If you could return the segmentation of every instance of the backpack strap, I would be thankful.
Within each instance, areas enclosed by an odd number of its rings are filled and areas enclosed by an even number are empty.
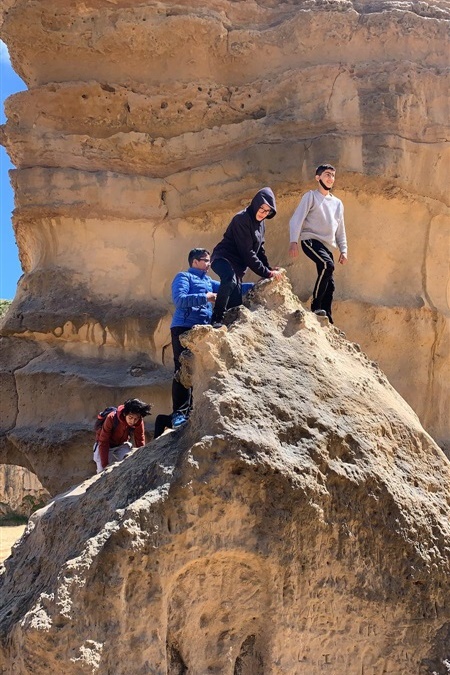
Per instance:
[[[116,429],[119,423],[118,415],[118,411],[116,410],[114,414],[112,428],[113,432]]]

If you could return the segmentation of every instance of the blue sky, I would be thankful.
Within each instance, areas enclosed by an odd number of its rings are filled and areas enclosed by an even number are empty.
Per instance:
[[[13,191],[10,184],[8,170],[13,167],[4,148],[0,145],[0,299],[10,299],[14,297],[18,280],[22,272],[18,256],[18,250],[15,242],[11,219],[11,213],[14,207]],[[6,45],[0,41],[0,96],[1,100],[0,113],[0,123],[4,124],[6,120],[4,112],[4,100],[10,95],[18,91],[26,89],[26,85],[12,69]]]

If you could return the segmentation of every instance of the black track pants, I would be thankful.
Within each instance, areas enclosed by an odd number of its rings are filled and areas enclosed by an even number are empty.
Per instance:
[[[322,242],[316,239],[301,240],[301,246],[303,251],[316,265],[318,276],[314,287],[312,304],[311,307],[312,311],[320,309],[325,310],[331,322],[332,320],[332,303],[335,286],[333,275],[335,267],[333,255]]]
[[[172,415],[167,415],[161,414],[156,417],[155,424],[154,435],[154,439],[155,439],[162,435],[166,428],[172,429]]]

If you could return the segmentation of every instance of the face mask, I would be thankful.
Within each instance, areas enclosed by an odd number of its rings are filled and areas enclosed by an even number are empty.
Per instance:
[[[332,188],[327,186],[323,183],[321,179],[319,179],[319,182],[323,189],[328,190],[326,191],[330,191]]]

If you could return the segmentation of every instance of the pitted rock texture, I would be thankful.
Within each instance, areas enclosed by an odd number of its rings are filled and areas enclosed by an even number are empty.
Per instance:
[[[421,425],[413,411],[392,387],[378,367],[335,329],[304,310],[286,282],[263,282],[228,328],[195,327],[184,339],[194,356],[182,365],[195,387],[195,410],[187,425],[134,452],[130,457],[58,498],[32,516],[26,533],[6,563],[0,582],[1,657],[5,673],[19,675],[61,672],[67,674],[188,675],[319,675],[326,670],[336,675],[404,675],[447,674],[450,616],[448,589],[450,578],[450,463]]]
[[[297,294],[306,303],[314,283],[312,264],[304,258],[292,264],[287,259],[288,221],[303,192],[313,186],[314,166],[328,160],[338,167],[336,193],[345,203],[350,263],[337,274],[336,315],[339,325],[376,360],[419,415],[426,428],[443,447],[449,442],[449,268],[447,48],[450,8],[448,2],[326,0],[238,2],[211,0],[205,3],[91,0],[79,4],[70,0],[8,0],[3,2],[1,37],[7,43],[14,67],[30,88],[8,99],[1,139],[16,166],[11,177],[17,199],[13,222],[24,272],[15,300],[0,330],[20,361],[23,348],[41,350],[39,378],[58,390],[72,386],[72,363],[83,363],[79,394],[90,391],[84,410],[68,405],[58,414],[58,423],[86,430],[97,409],[113,402],[102,390],[106,370],[115,376],[116,403],[130,390],[120,384],[144,357],[154,376],[140,381],[140,391],[156,404],[155,413],[169,407],[170,365],[170,284],[175,274],[186,266],[187,251],[194,246],[214,247],[231,217],[265,184],[274,188],[280,210],[266,230],[270,263],[286,267]],[[2,371],[14,395],[5,405],[13,426],[4,427],[0,461],[15,455],[25,467],[33,463],[21,438],[39,436],[59,454],[53,409],[27,372]],[[26,426],[20,417],[32,393],[43,423]],[[56,376],[53,367],[55,360],[62,364]]]

